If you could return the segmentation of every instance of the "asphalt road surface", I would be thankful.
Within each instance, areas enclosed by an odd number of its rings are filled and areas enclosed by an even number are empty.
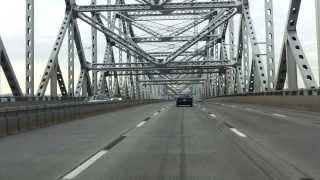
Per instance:
[[[173,103],[161,103],[136,107],[100,115],[91,118],[75,121],[0,139],[0,179],[45,179],[114,180],[236,180],[305,180],[320,179],[320,113],[316,113],[242,104],[212,102],[197,103],[194,107],[175,107]]]

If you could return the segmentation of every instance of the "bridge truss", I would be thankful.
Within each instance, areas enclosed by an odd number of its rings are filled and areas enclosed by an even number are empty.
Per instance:
[[[105,4],[97,4],[97,0],[91,0],[90,5],[79,5],[73,0],[65,0],[66,8],[64,17],[39,85],[35,90],[34,73],[34,0],[26,0],[26,89],[24,94],[17,80],[4,46],[0,38],[0,50],[1,64],[11,89],[14,96],[45,96],[49,85],[51,96],[58,96],[58,87],[62,96],[119,97],[137,99],[179,94],[187,89],[200,96],[216,96],[289,89],[298,90],[298,71],[301,76],[305,89],[312,89],[318,86],[297,34],[297,23],[302,0],[290,0],[290,5],[280,59],[279,68],[275,67],[273,8],[272,0],[265,0],[265,39],[262,43],[258,40],[251,14],[248,0],[221,0],[205,1],[187,0],[183,1],[165,0],[137,0],[129,3],[122,0],[107,0]],[[91,26],[91,56],[86,58],[78,24],[80,20]],[[68,41],[68,72],[61,72],[60,63],[65,60],[57,59],[64,39]],[[98,58],[98,41],[105,41],[106,46],[103,59]],[[320,3],[316,0],[318,34],[320,34]],[[75,79],[75,54],[80,63],[80,74]],[[104,34],[104,39],[98,39],[98,33]],[[63,78],[63,73],[67,73],[67,79]],[[320,37],[318,45],[320,50]]]

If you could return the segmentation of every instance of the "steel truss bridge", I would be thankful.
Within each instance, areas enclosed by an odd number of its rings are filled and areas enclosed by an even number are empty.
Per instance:
[[[187,89],[198,96],[217,96],[286,90],[298,90],[298,77],[301,76],[304,89],[315,89],[319,87],[298,36],[297,29],[301,0],[291,0],[288,15],[278,68],[275,69],[274,33],[273,10],[272,0],[265,3],[265,27],[258,28],[265,28],[265,39],[258,39],[250,11],[250,5],[248,0],[238,1],[227,0],[202,2],[190,1],[177,2],[165,1],[150,2],[146,0],[132,2],[128,4],[122,0],[108,1],[104,4],[98,4],[93,0],[90,5],[77,5],[74,0],[65,0],[66,9],[65,15],[40,81],[39,85],[35,86],[35,73],[40,74],[39,70],[34,70],[34,28],[37,24],[34,20],[34,0],[28,0],[26,4],[26,63],[25,92],[21,89],[2,40],[0,45],[1,63],[12,92],[13,96],[36,96],[41,97],[46,95],[57,96],[58,85],[61,96],[76,97],[124,97],[130,99],[140,99],[164,96],[170,94],[180,94]],[[91,56],[86,58],[78,24],[80,20],[92,27],[91,36]],[[68,72],[62,72],[59,63],[67,63],[63,60],[58,58],[62,44],[65,39],[68,43]],[[98,41],[105,41],[105,48],[104,57],[98,57]],[[191,78],[202,78],[206,79],[202,85],[195,81],[185,81]],[[79,59],[81,69],[75,70],[75,56]],[[104,34],[105,39],[98,39],[98,33]],[[156,83],[141,83],[147,80]],[[164,29],[161,23],[168,24]],[[236,19],[240,22],[235,23]]]
[[[0,179],[178,179],[185,180],[196,177],[204,179],[270,179],[307,180],[320,179],[320,143],[315,140],[320,138],[319,127],[320,91],[319,87],[320,73],[320,0],[288,0],[289,4],[279,59],[275,55],[275,30],[273,0],[263,0],[264,8],[259,17],[252,16],[252,4],[255,0],[98,0],[90,0],[84,5],[75,0],[65,0],[65,13],[46,63],[43,69],[35,69],[35,26],[46,26],[35,22],[35,8],[38,4],[33,0],[25,0],[25,70],[24,85],[18,83],[15,66],[0,35],[0,63],[12,94],[0,97],[0,136],[17,135],[0,138],[0,173]],[[300,38],[296,28],[299,21],[311,21],[300,18],[301,3],[315,3],[317,40],[318,68],[309,62],[310,54],[305,53],[303,46],[304,39]],[[171,100],[182,94],[193,94],[194,108],[176,108]],[[89,57],[88,51],[83,35],[90,36]],[[90,28],[90,33],[84,33],[83,24]],[[257,19],[264,23],[262,27],[255,24]],[[59,58],[65,50],[67,59]],[[63,69],[63,65],[67,65],[67,73]],[[69,123],[60,123],[80,119]],[[44,128],[54,124],[60,125]]]

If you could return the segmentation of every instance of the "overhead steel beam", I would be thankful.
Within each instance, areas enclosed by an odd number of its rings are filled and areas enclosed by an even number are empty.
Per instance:
[[[145,83],[141,85],[145,86],[149,86],[158,85],[158,86],[163,85],[190,85],[201,84],[205,84],[205,82],[185,82],[181,83],[177,82],[164,82],[162,83]]]
[[[230,61],[208,61],[203,60],[199,61],[180,61],[172,62],[166,65],[193,65],[197,64],[202,65],[208,65],[225,64],[229,62]],[[92,66],[114,66],[112,67],[121,66],[142,66],[147,65],[151,66],[153,64],[142,62],[135,63],[131,62],[133,63],[100,63],[92,64]]]
[[[161,34],[151,29],[146,26],[144,26],[144,25],[134,21],[134,19],[132,19],[129,17],[128,17],[121,13],[117,13],[117,15],[123,18],[127,21],[129,21],[132,25],[141,30],[156,37],[159,36],[161,36]]]
[[[193,39],[193,36],[163,36],[159,37],[133,37],[132,40],[138,43],[144,43],[161,42],[182,42],[189,41]],[[202,39],[198,41],[206,41],[211,38],[211,36],[207,36]]]
[[[235,15],[238,11],[237,9],[229,9],[225,11],[224,12],[220,17],[220,15],[216,16],[215,20],[212,22],[195,37],[191,40],[189,41],[179,48],[173,53],[168,56],[165,61],[168,62],[174,61],[176,57],[177,57],[195,44],[200,40],[212,32],[221,25]]]
[[[195,9],[193,10],[176,10],[172,12],[169,14],[164,14],[158,11],[144,11],[128,12],[128,16],[132,18],[136,21],[152,20],[153,19],[155,20],[161,18],[159,19],[164,19],[169,20],[173,18],[185,18],[190,19],[199,18],[211,12],[211,10],[209,9]]]
[[[111,31],[102,24],[98,22],[86,15],[82,13],[81,13],[77,15],[79,16],[78,17],[85,22],[94,27],[98,30],[106,35],[113,41],[120,44],[136,54],[142,57],[146,60],[152,63],[157,64],[155,58],[146,53],[145,51],[141,49],[138,45],[133,42],[131,42],[115,33]]]
[[[94,66],[88,67],[88,69],[92,70],[111,71],[115,71],[113,72],[120,71],[160,71],[179,70],[193,70],[198,69],[196,70],[211,69],[224,68],[228,67],[232,67],[236,64],[218,64],[216,65],[189,65],[171,66],[167,66],[163,65],[153,66],[133,67],[108,67],[104,66],[100,67],[98,66]]]
[[[202,23],[206,20],[213,17],[214,16],[218,15],[218,12],[216,11],[212,11],[202,16],[200,17],[202,18],[197,18],[197,21],[194,22],[194,21],[175,31],[169,34],[169,36],[174,36],[172,37],[178,36],[189,30],[194,27]]]
[[[179,10],[184,10],[207,9],[228,8],[238,8],[241,6],[241,2],[237,1],[224,1],[220,2],[216,1],[213,1],[209,2],[201,2],[179,3],[170,3],[162,5],[154,5],[152,6],[144,4],[129,4],[113,5],[109,5],[83,6],[85,5],[73,7],[75,11],[82,12],[94,12],[113,11],[119,11],[117,12],[123,11],[127,12],[134,11],[158,11]]]
[[[207,81],[207,79],[203,78],[191,78],[189,79],[159,79],[143,80],[139,81],[139,83],[152,82],[181,82],[188,81],[186,82],[193,81]]]

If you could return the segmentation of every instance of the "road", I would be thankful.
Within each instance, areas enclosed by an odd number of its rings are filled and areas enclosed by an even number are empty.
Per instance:
[[[320,179],[320,113],[297,111],[272,107],[224,103],[212,101],[195,104],[195,107],[175,107],[173,103],[161,103],[141,106],[108,113],[89,118],[58,125],[0,139],[0,179],[61,179],[98,180],[102,179],[115,180],[142,180],[146,179],[169,180],[214,180],[218,179],[225,180],[233,179],[254,180],[274,179],[285,180],[303,180]]]

